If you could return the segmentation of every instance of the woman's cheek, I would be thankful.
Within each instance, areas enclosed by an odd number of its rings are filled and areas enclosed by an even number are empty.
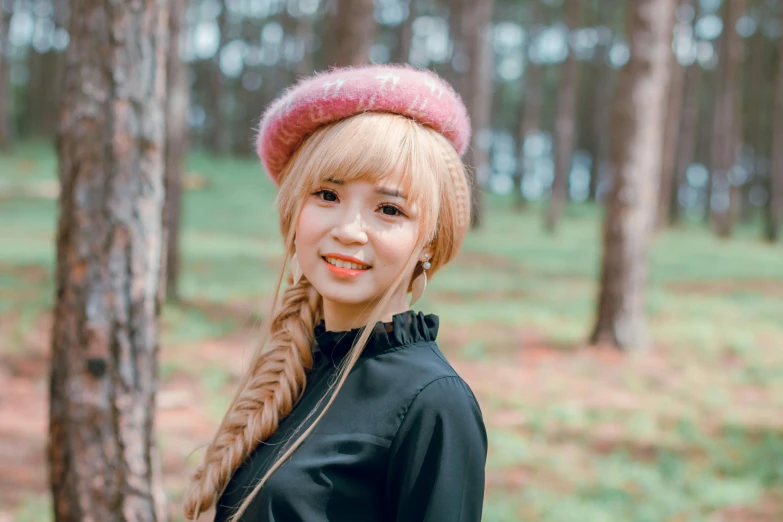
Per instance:
[[[296,233],[298,238],[303,239],[311,237],[318,231],[314,230],[319,222],[318,210],[317,206],[307,202],[302,208],[297,225]]]

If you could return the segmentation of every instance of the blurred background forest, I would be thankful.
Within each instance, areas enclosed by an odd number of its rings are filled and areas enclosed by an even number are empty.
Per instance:
[[[476,391],[491,433],[485,522],[783,521],[783,122],[783,0],[667,0],[675,6],[662,85],[661,142],[645,143],[622,127],[621,76],[630,62],[635,0],[170,0],[167,100],[167,208],[181,209],[169,215],[168,300],[162,310],[156,427],[171,520],[182,520],[180,501],[189,475],[225,410],[256,335],[256,320],[278,273],[281,248],[273,205],[274,191],[253,153],[254,129],[265,107],[298,77],[336,65],[395,62],[430,68],[453,83],[471,112],[474,135],[466,160],[484,193],[474,198],[475,224],[459,259],[435,279],[417,308],[440,315],[444,324],[439,341],[445,354]],[[0,522],[53,520],[47,460],[47,386],[56,277],[59,165],[67,151],[59,150],[72,3],[64,0],[0,0],[0,355]],[[643,331],[630,343],[605,335],[600,305],[612,274],[601,261],[611,241],[601,228],[634,220],[617,205],[618,158],[634,147],[653,157],[655,200],[644,212],[654,225],[649,244],[624,261],[644,264]],[[643,183],[630,193],[630,207],[647,192]],[[653,84],[662,67],[654,67],[645,82]]]
[[[190,102],[186,110],[190,147],[222,155],[251,156],[254,126],[266,105],[298,77],[336,64],[404,62],[435,70],[457,87],[472,110],[476,136],[468,164],[476,167],[479,180],[494,194],[518,194],[519,204],[549,199],[553,178],[567,177],[567,194],[555,194],[574,202],[599,201],[608,187],[609,142],[613,139],[610,114],[617,73],[628,60],[627,2],[595,0],[538,0],[492,1],[378,0],[374,2],[342,2],[351,15],[337,16],[337,0],[194,0],[176,7],[185,10],[178,40]],[[780,82],[775,81],[780,61],[783,3],[773,0],[694,0],[678,2],[674,32],[663,172],[662,210],[671,221],[697,220],[732,203],[732,220],[751,221],[775,202],[770,196],[774,105]],[[55,137],[68,35],[68,2],[55,0],[4,0],[3,31],[8,42],[0,64],[0,146],[8,149],[14,142]],[[726,153],[732,158],[727,181],[713,179],[713,170],[724,169]],[[483,21],[492,25],[490,35],[481,31]],[[766,234],[777,235],[771,219]]]

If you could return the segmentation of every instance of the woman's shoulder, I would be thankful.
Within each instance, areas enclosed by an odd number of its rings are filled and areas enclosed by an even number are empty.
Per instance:
[[[448,401],[453,398],[462,399],[470,399],[477,402],[474,394],[469,384],[457,370],[452,366],[435,341],[422,341],[411,345],[386,356],[393,359],[407,392],[403,394],[411,404],[416,398],[420,402],[441,402]],[[448,392],[440,395],[439,391]],[[455,393],[462,397],[455,397]]]

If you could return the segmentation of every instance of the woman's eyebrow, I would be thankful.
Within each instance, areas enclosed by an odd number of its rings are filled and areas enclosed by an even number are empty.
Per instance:
[[[408,199],[405,193],[399,190],[391,188],[383,187],[376,187],[375,191],[377,193],[391,197],[396,197],[404,199]],[[327,183],[338,185],[345,185],[344,181],[331,178],[326,178],[324,181]]]
[[[407,196],[401,191],[389,188],[381,187],[377,187],[376,192],[380,194],[392,197],[396,197],[404,199],[407,199]]]

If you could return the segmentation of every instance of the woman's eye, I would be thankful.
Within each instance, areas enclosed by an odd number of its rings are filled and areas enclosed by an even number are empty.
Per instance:
[[[314,193],[314,195],[318,196],[321,200],[329,202],[337,202],[337,197],[335,193],[331,191],[327,190],[319,190]]]
[[[403,215],[399,208],[396,207],[391,205],[382,205],[381,208],[381,212],[385,215],[392,216],[396,216]]]

